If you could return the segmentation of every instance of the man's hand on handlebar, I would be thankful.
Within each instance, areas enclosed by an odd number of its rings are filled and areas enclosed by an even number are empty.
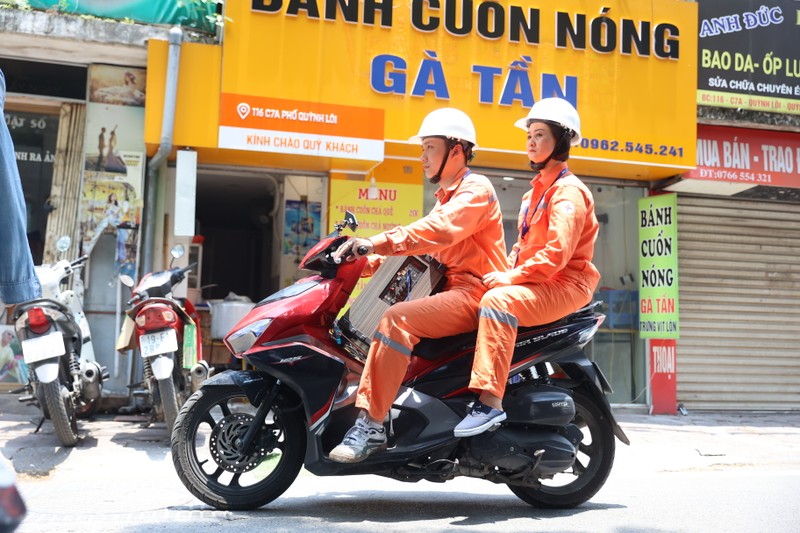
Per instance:
[[[374,252],[374,247],[368,239],[356,238],[351,238],[342,244],[331,256],[333,260],[337,263],[341,262],[342,258],[347,258],[351,256],[359,257],[368,255]]]

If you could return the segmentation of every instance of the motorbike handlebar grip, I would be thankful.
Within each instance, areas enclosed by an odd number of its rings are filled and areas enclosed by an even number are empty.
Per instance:
[[[83,263],[87,261],[89,257],[88,255],[83,255],[70,263],[71,266],[76,266]]]
[[[125,304],[129,306],[137,302],[143,298],[143,294],[141,293],[134,293],[131,299],[129,299]]]

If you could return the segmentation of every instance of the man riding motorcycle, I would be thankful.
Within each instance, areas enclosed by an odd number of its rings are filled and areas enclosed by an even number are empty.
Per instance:
[[[492,184],[485,176],[472,173],[467,166],[477,146],[474,124],[466,114],[454,108],[441,108],[432,112],[422,121],[418,134],[408,140],[423,145],[421,159],[426,179],[440,186],[436,193],[437,203],[427,216],[406,226],[394,228],[367,239],[354,238],[347,241],[333,254],[337,260],[351,253],[357,256],[373,253],[381,255],[413,255],[428,254],[448,268],[446,284],[442,292],[415,300],[397,303],[386,311],[380,321],[368,354],[367,361],[358,389],[356,405],[362,412],[341,443],[330,452],[329,459],[339,462],[358,462],[388,445],[383,422],[397,394],[409,364],[412,350],[421,338],[439,338],[475,330],[478,326],[478,304],[487,289],[480,280],[487,273],[506,269],[505,250],[501,210]]]

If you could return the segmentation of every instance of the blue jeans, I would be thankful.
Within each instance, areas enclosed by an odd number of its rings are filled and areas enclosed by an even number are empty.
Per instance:
[[[32,258],[26,235],[26,208],[16,161],[14,148],[10,133],[4,119],[0,124],[0,300],[8,304],[20,303],[39,297],[41,293],[41,288],[34,271]],[[4,74],[0,69],[0,109],[4,110],[6,94],[6,86]]]

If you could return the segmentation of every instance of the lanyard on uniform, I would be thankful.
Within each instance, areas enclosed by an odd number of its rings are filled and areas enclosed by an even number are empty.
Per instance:
[[[521,238],[525,238],[526,235],[530,229],[530,225],[528,222],[528,216],[527,216],[532,200],[532,196],[529,200],[528,205],[525,206],[522,219],[522,227],[520,235]],[[536,213],[540,206],[549,187],[542,194],[531,216],[531,220],[535,217]],[[564,168],[559,174],[553,182],[550,187],[557,181],[561,178],[568,172],[568,168]]]

